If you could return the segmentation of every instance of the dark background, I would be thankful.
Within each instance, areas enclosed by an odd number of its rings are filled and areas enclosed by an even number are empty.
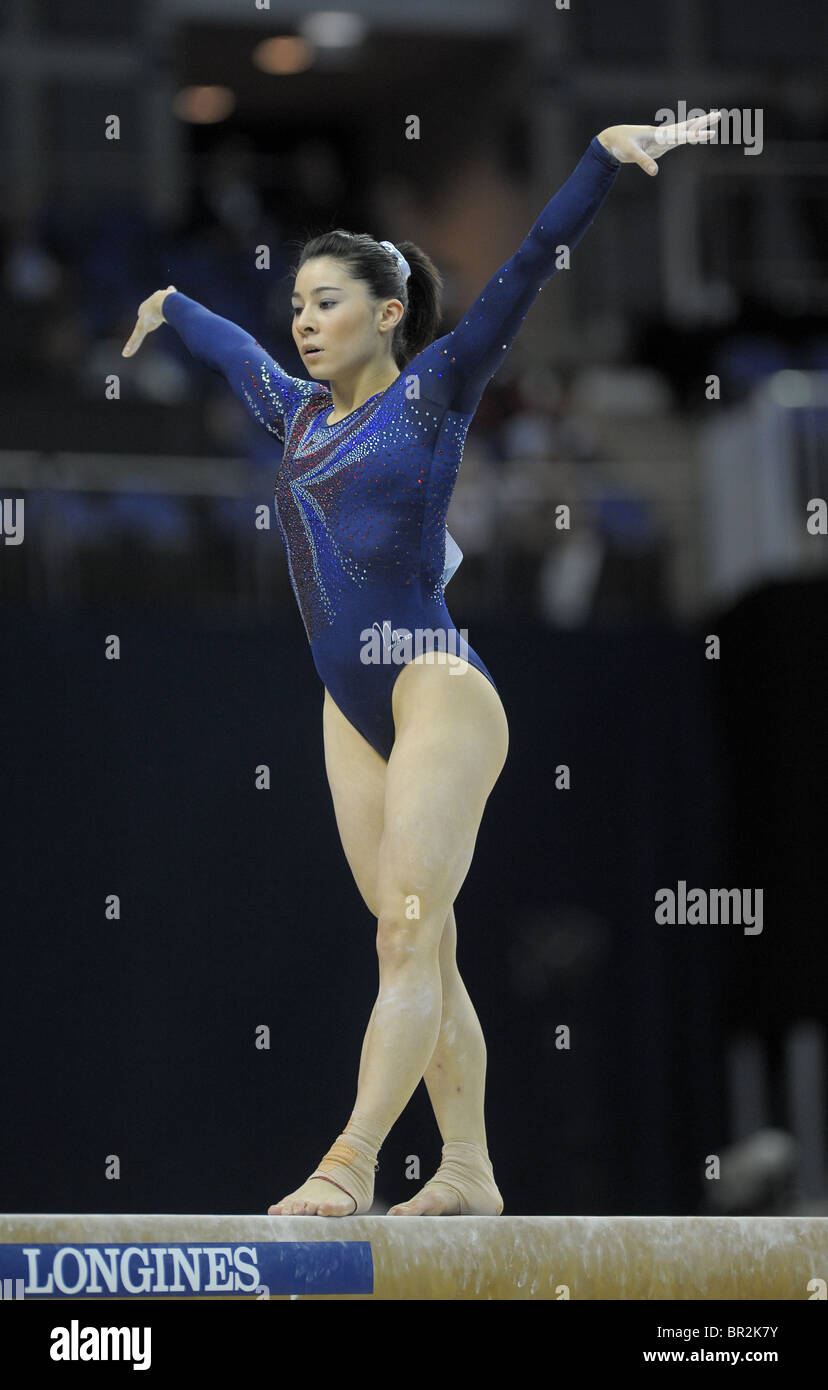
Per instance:
[[[14,0],[0,30],[4,42],[2,276],[0,499],[26,499],[25,543],[0,546],[2,953],[0,957],[0,1208],[7,1211],[259,1212],[302,1181],[347,1121],[378,977],[373,923],[354,886],[338,839],[322,758],[321,691],[290,590],[278,533],[254,529],[254,506],[270,502],[279,449],[166,327],[127,365],[119,355],[143,298],[169,283],[247,327],[286,365],[295,355],[285,315],[291,259],[306,230],[334,224],[422,242],[446,275],[446,330],[510,253],[598,129],[675,104],[762,107],[767,148],[754,158],[723,149],[668,154],[655,181],[625,167],[580,252],[576,271],[546,289],[473,423],[453,527],[466,556],[446,598],[495,678],[511,724],[510,758],[484,815],[474,862],[457,902],[458,961],[488,1041],[487,1133],[506,1213],[825,1212],[828,586],[824,536],[790,543],[781,568],[767,536],[728,585],[726,565],[762,527],[718,481],[752,465],[751,421],[799,501],[828,491],[826,409],[780,411],[777,437],[761,411],[804,383],[817,401],[826,379],[825,193],[828,133],[819,6],[691,5],[517,5],[371,7],[363,44],[284,79],[262,74],[250,60],[261,37],[301,34],[302,12],[274,3],[270,16],[180,3],[113,7]],[[428,1178],[440,1160],[440,1138],[422,1083],[380,1152],[377,1209],[411,1196],[410,1155]],[[653,894],[682,880],[690,887],[764,889],[764,929],[655,923]],[[575,616],[565,614],[551,506],[563,499],[600,554],[598,575]],[[198,124],[180,96],[200,84],[227,86],[236,102],[226,120]],[[669,266],[690,205],[699,217],[698,260],[671,283]],[[124,131],[117,150],[101,146],[102,114],[116,111]],[[596,368],[636,410],[602,408]],[[406,111],[422,113],[423,145],[399,139]],[[275,248],[266,281],[251,270],[251,246]],[[120,374],[121,399],[101,399],[106,374]],[[722,399],[709,408],[703,381],[719,373]],[[722,1158],[724,1183],[705,1179],[708,1155]],[[270,766],[270,790],[254,788],[257,765]],[[106,895],[120,896],[120,920],[105,917]],[[120,661],[105,660],[108,635],[120,637]],[[570,766],[571,790],[555,788],[558,765]],[[720,660],[704,656],[709,633],[721,638]],[[107,1155],[120,1157],[119,1181],[106,1178]]]

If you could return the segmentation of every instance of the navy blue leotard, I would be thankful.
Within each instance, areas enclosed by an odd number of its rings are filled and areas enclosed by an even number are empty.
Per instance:
[[[286,548],[291,581],[319,676],[343,714],[385,760],[396,737],[391,702],[393,683],[406,661],[419,651],[444,644],[494,682],[485,665],[455,627],[445,603],[447,515],[468,428],[486,385],[501,365],[542,285],[554,274],[561,246],[574,247],[588,228],[614,182],[620,164],[595,138],[512,257],[497,270],[456,328],[421,351],[391,385],[330,426],[334,397],[323,383],[289,376],[246,331],[177,291],[166,296],[162,312],[196,358],[224,376],[247,410],[284,446],[274,485],[276,513]]]

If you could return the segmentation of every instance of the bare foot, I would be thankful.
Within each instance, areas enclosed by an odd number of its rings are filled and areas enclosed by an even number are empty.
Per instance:
[[[311,1178],[296,1190],[268,1208],[268,1215],[298,1215],[345,1216],[352,1214],[356,1211],[355,1199],[351,1198],[332,1183],[322,1178]]]
[[[460,1215],[460,1204],[458,1196],[449,1187],[441,1185],[437,1187],[425,1187],[406,1202],[397,1204],[388,1210],[387,1215]]]

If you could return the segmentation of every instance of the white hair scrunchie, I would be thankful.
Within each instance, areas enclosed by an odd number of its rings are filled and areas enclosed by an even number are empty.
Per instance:
[[[398,261],[401,269],[404,281],[406,281],[410,275],[411,271],[410,265],[404,256],[392,242],[385,240],[378,243],[393,254]]]

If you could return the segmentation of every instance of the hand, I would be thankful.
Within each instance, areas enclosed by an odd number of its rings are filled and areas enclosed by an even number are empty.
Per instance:
[[[165,290],[159,290],[143,302],[139,307],[136,325],[131,336],[122,350],[122,356],[133,355],[141,345],[146,334],[156,329],[165,321],[162,310],[163,301],[167,294],[176,291],[174,286],[170,286]]]
[[[657,126],[635,125],[620,125],[607,128],[598,134],[598,138],[602,145],[622,163],[638,163],[651,177],[659,172],[655,161],[668,150],[682,144],[698,144],[709,143],[715,135],[715,127],[721,117],[721,111],[714,111],[684,122]]]

